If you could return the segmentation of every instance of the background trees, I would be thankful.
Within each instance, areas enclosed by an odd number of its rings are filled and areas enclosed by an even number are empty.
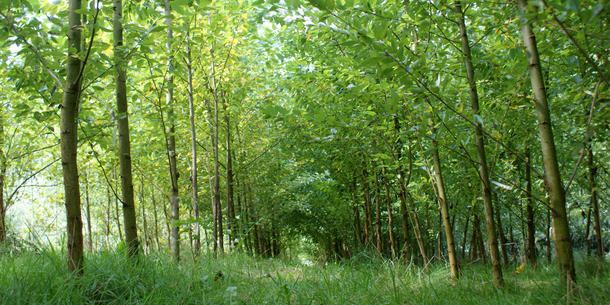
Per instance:
[[[566,274],[572,272],[570,242],[579,250],[594,246],[602,257],[608,208],[602,202],[607,190],[607,114],[608,84],[606,76],[608,40],[607,7],[594,1],[549,1],[536,8],[521,0],[521,10],[510,4],[450,3],[426,1],[393,2],[389,1],[200,1],[172,0],[123,3],[124,44],[110,32],[119,30],[119,4],[73,7],[72,25],[62,19],[70,9],[63,3],[16,1],[2,4],[3,77],[0,155],[1,218],[14,201],[28,209],[28,200],[6,195],[17,189],[35,194],[30,200],[52,207],[64,201],[70,209],[68,225],[76,235],[79,217],[86,219],[90,250],[110,248],[124,240],[131,249],[136,245],[132,228],[137,227],[143,252],[169,248],[176,258],[198,254],[200,246],[215,253],[242,251],[266,257],[309,250],[325,258],[344,258],[368,248],[381,256],[423,264],[450,259],[454,277],[458,276],[458,261],[487,260],[489,250],[497,285],[502,285],[502,268],[528,258],[535,266],[536,253],[552,257],[548,241],[556,238],[557,260]],[[57,196],[57,186],[42,188],[35,186],[55,179],[59,172],[57,143],[64,137],[63,171],[69,193]],[[134,206],[126,201],[127,170],[117,166],[117,155],[127,161],[127,145],[131,150]],[[536,124],[554,131],[539,139],[548,144],[554,141],[554,152],[537,146]],[[115,90],[129,106],[130,127],[126,134],[126,108],[111,108]],[[534,119],[534,105],[543,105],[542,92],[552,119]],[[118,216],[121,205],[136,218]],[[537,75],[543,83],[529,84],[525,78]],[[557,166],[544,166],[554,154]],[[80,27],[75,15],[88,16]],[[60,114],[66,119],[61,128],[56,127]],[[549,235],[550,217],[556,234]],[[121,66],[127,71],[123,86]],[[62,33],[74,32],[68,41]],[[59,94],[67,97],[60,107]],[[480,227],[484,211],[486,227]],[[535,42],[529,25],[534,24]],[[69,86],[60,81],[67,76]]]

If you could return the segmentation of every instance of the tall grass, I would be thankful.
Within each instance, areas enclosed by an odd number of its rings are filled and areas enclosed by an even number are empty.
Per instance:
[[[440,264],[431,266],[429,277],[422,268],[362,255],[341,263],[310,265],[284,260],[257,259],[241,254],[231,254],[218,259],[202,257],[195,261],[186,259],[180,263],[175,263],[165,254],[156,253],[136,260],[131,260],[116,252],[101,252],[87,256],[84,275],[79,278],[72,276],[66,267],[65,256],[51,249],[0,254],[0,304],[7,304],[566,304],[567,300],[558,282],[557,269],[554,265],[542,265],[535,271],[527,268],[518,275],[512,270],[505,270],[506,287],[499,289],[494,287],[489,267],[484,265],[467,265],[462,268],[462,276],[456,283],[450,280],[447,266]],[[568,303],[581,304],[610,304],[610,269],[592,261],[583,261],[578,264],[578,287]]]

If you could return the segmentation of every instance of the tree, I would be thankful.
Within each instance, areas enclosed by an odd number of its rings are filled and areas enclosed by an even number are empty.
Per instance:
[[[81,91],[82,74],[84,66],[79,54],[82,42],[81,34],[82,30],[81,16],[78,12],[81,8],[81,0],[69,0],[69,6],[68,51],[67,74],[61,110],[61,151],[65,197],[67,225],[68,267],[78,274],[82,274],[84,258],[80,192],[77,159],[77,132],[78,110]]]
[[[132,172],[130,143],[127,94],[125,69],[123,67],[125,60],[123,48],[123,33],[122,18],[123,13],[122,0],[114,0],[113,15],[113,31],[116,79],[116,94],[118,121],[119,139],[119,151],[123,214],[126,239],[128,247],[128,253],[131,257],[137,255],[139,246],[137,234],[137,229]]]
[[[570,292],[575,280],[575,273],[570,234],[566,209],[566,200],[560,174],[552,128],[550,112],[547,100],[547,95],[541,69],[535,34],[533,33],[532,18],[536,14],[531,12],[525,0],[517,0],[521,14],[523,40],[528,60],[531,84],[533,92],[544,166],[545,182],[549,195],[553,222],[554,242],[562,281]]]
[[[469,93],[472,111],[475,121],[475,137],[478,160],[479,171],[479,175],[481,182],[482,195],[484,203],[487,235],[490,252],[494,279],[496,286],[503,286],[503,279],[497,242],[496,229],[494,222],[494,210],[492,200],[492,195],[486,157],[483,133],[482,130],[482,121],[480,118],[478,95],[469,41],[465,21],[464,13],[462,9],[460,1],[456,1],[455,5],[455,9],[458,14],[458,24],[460,32],[462,44],[462,50],[469,88]]]

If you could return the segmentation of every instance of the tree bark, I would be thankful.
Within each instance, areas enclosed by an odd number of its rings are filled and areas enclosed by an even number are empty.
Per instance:
[[[438,203],[442,219],[442,223],[444,228],[447,245],[451,274],[451,278],[456,279],[459,277],[459,263],[455,251],[455,246],[453,234],[451,226],[449,212],[442,175],[440,159],[437,147],[436,138],[432,138],[432,153],[434,169],[434,179],[436,183],[438,198]],[[433,124],[429,125],[432,130],[433,134],[436,134]]]
[[[550,196],[554,235],[554,242],[561,275],[561,281],[570,293],[572,289],[575,276],[574,261],[567,215],[564,189],[562,184],[553,135],[550,113],[547,101],[545,86],[542,74],[536,41],[529,18],[522,17],[522,29],[524,45],[527,55],[529,65],[530,77],[538,122],[541,143],[546,185]],[[518,0],[519,7],[523,15],[536,15],[530,14],[526,0]]]
[[[356,177],[354,174],[351,184],[351,189],[353,201],[354,222],[353,224],[354,228],[354,242],[357,248],[364,243],[361,223],[360,218],[360,214],[358,206],[358,200],[356,184]]]
[[[195,258],[199,255],[201,246],[200,241],[199,210],[198,195],[197,148],[196,134],[195,115],[194,103],[193,80],[192,60],[190,43],[191,43],[190,33],[187,31],[186,35],[187,39],[186,47],[187,67],[187,80],[188,90],[189,112],[191,143],[191,178],[192,194],[191,201],[194,221],[193,234],[193,247]]]
[[[179,219],[179,206],[178,181],[176,154],[175,131],[175,127],[173,105],[173,75],[174,71],[172,50],[173,34],[172,28],[173,22],[173,18],[171,14],[170,0],[164,0],[165,18],[167,29],[167,37],[166,48],[169,55],[167,66],[167,86],[166,101],[169,106],[168,115],[169,124],[168,151],[168,155],[170,171],[171,191],[170,199],[171,211],[171,227],[170,250],[173,257],[176,261],[180,261],[180,238],[179,227],[175,224]]]
[[[159,251],[160,247],[159,236],[158,217],[156,201],[155,195],[153,190],[151,197],[151,201],[153,210],[154,232],[154,234],[156,250]]]
[[[85,191],[86,213],[87,227],[88,235],[88,239],[89,251],[93,253],[93,241],[92,232],[91,219],[90,208],[89,187],[89,183],[88,178],[89,177],[85,176]]]
[[[379,184],[378,174],[376,172],[375,177],[375,198],[374,196],[375,202],[375,229],[376,247],[378,254],[382,257],[382,250],[381,231],[381,216],[380,207],[381,203],[380,202],[381,192]]]
[[[123,209],[124,227],[129,256],[134,256],[138,254],[139,244],[137,234],[137,227],[133,186],[129,130],[127,93],[126,84],[126,73],[124,68],[125,58],[123,47],[122,4],[122,0],[114,0],[113,27],[114,55],[116,74],[116,97],[118,114],[119,144],[120,171],[121,177],[122,201]]]
[[[458,21],[462,44],[462,51],[464,56],[466,72],[469,86],[469,93],[473,115],[475,118],[475,131],[476,147],[479,164],[479,174],[481,183],[485,212],[486,226],[492,264],[492,269],[495,286],[503,286],[503,277],[501,268],[495,228],[494,223],[494,212],[485,149],[481,121],[479,117],[479,103],[474,70],[466,27],[464,13],[461,7],[460,1],[455,2],[455,9],[459,16]]]
[[[364,213],[364,243],[366,248],[371,242],[372,234],[371,210],[371,200],[370,191],[368,183],[368,174],[366,168],[363,168],[362,173],[362,183],[364,202],[363,201]]]
[[[229,230],[228,238],[229,244],[229,250],[233,245],[233,240],[235,237],[236,229],[234,198],[234,182],[233,180],[234,176],[233,172],[232,151],[231,147],[232,143],[231,139],[231,135],[230,114],[227,105],[228,102],[223,98],[224,104],[223,102],[224,111],[225,115],[224,116],[226,127],[226,161],[227,163],[226,168],[227,190],[227,219],[228,223],[227,226]]]
[[[393,223],[392,206],[391,208],[392,201],[390,195],[389,187],[385,171],[385,166],[382,170],[382,180],[385,190],[386,203],[386,207],[388,215],[388,229],[390,245],[391,256],[394,261],[396,253],[395,248],[395,243],[393,229]]]
[[[602,237],[600,216],[598,198],[597,188],[595,179],[597,172],[597,168],[594,162],[594,158],[592,144],[592,140],[590,140],[588,144],[588,151],[587,149],[589,172],[589,185],[591,193],[590,202],[594,224],[594,228],[596,239],[597,246],[596,253],[599,259],[603,261],[604,259],[604,246]]]
[[[7,162],[7,157],[4,150],[5,143],[4,124],[4,112],[5,114],[4,104],[0,102],[0,245],[5,241],[7,237],[6,216],[6,211],[7,205],[4,200],[4,192],[6,172]]]
[[[81,33],[82,29],[81,16],[78,12],[82,4],[81,0],[69,0],[69,7],[68,47],[67,74],[61,109],[61,150],[63,181],[65,194],[65,202],[67,222],[68,265],[69,269],[79,275],[83,273],[84,258],[83,253],[83,242],[81,206],[77,161],[77,133],[78,107],[80,96],[82,78],[81,76],[82,62],[78,54],[81,50]]]
[[[403,144],[400,135],[400,126],[398,117],[394,117],[394,127],[396,134],[396,160],[398,163],[398,173],[399,193],[401,217],[401,221],[403,236],[403,240],[402,255],[404,255],[406,263],[409,264],[411,259],[411,248],[409,240],[409,228],[408,224],[409,220],[406,196],[406,189],[410,181],[410,177],[412,170],[412,158],[410,148],[408,152],[409,168],[409,176],[405,182],[405,173],[402,164],[402,148]]]
[[[530,263],[533,268],[536,269],[537,263],[537,258],[535,240],[535,225],[534,220],[533,201],[532,192],[531,169],[531,158],[529,149],[526,149],[526,158],[525,167],[526,185],[527,207],[526,206],[527,228],[527,256]]]

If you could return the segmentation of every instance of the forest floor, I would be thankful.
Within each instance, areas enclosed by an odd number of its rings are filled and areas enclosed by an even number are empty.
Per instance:
[[[139,259],[136,264],[117,252],[101,252],[87,256],[84,275],[79,278],[71,276],[67,269],[64,254],[48,250],[13,253],[0,253],[0,304],[327,304],[575,304],[610,304],[610,264],[601,265],[594,260],[577,262],[577,286],[569,302],[559,284],[557,266],[541,264],[535,272],[528,267],[518,274],[513,266],[504,267],[505,287],[497,290],[493,285],[490,267],[482,264],[463,265],[461,278],[455,282],[449,280],[449,269],[443,264],[431,265],[429,277],[421,267],[401,264],[362,255],[340,263],[313,264],[277,259],[259,259],[240,254],[231,254],[217,260],[203,256],[195,262],[189,258],[177,265],[165,254],[152,254]]]

